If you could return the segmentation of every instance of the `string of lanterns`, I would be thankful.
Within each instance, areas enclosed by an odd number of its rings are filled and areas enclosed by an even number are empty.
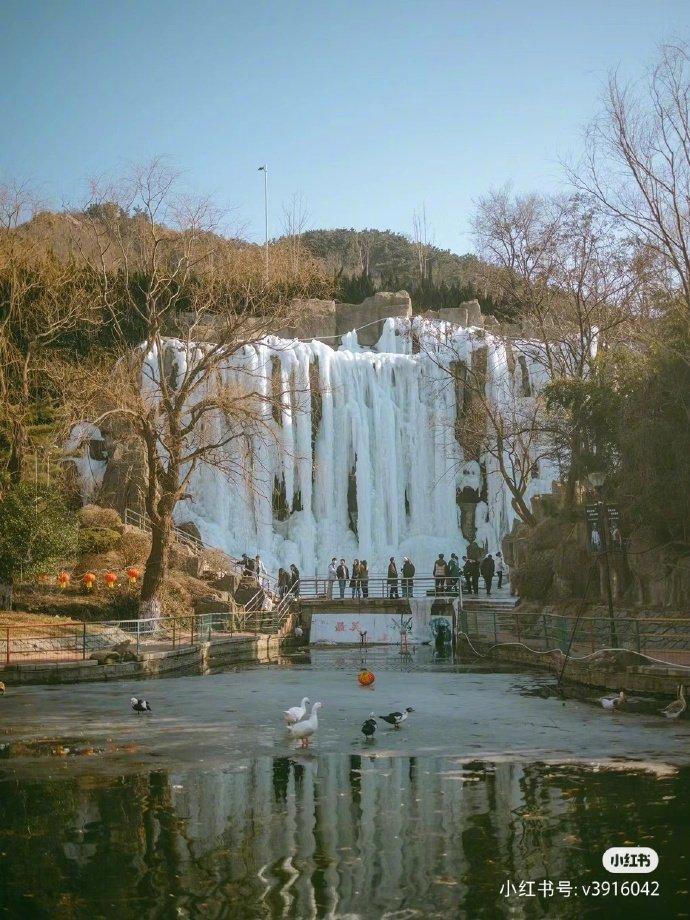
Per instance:
[[[99,577],[91,571],[87,571],[81,578],[81,583],[84,589],[88,592],[92,592],[95,588]],[[56,580],[58,587],[61,591],[65,591],[70,585],[72,577],[68,571],[61,571],[57,576]],[[108,590],[114,590],[118,583],[119,579],[117,573],[109,570],[102,578]],[[129,585],[133,587],[137,584],[141,574],[139,570],[135,567],[131,566],[126,570],[126,574]]]

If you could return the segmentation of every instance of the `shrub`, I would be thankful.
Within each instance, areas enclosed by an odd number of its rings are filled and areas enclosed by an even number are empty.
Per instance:
[[[99,506],[94,504],[89,504],[82,507],[79,511],[77,517],[82,528],[94,528],[115,530],[119,533],[122,533],[124,526],[119,514],[116,510]]]
[[[538,552],[534,551],[528,555],[512,573],[515,589],[520,596],[525,598],[542,601],[547,599],[551,590],[554,574],[554,560],[552,552]]]
[[[143,533],[133,530],[129,530],[122,534],[120,541],[117,547],[124,559],[125,565],[143,564],[147,559],[150,552],[151,544],[150,537]]]
[[[88,555],[104,553],[108,552],[116,547],[121,539],[120,531],[107,527],[82,526],[79,530],[78,541],[78,550],[80,555]]]
[[[59,493],[49,488],[26,484],[21,484],[7,489],[0,502],[0,581],[11,583],[17,575],[44,571],[59,560],[68,559],[74,549],[76,532],[73,518]]]

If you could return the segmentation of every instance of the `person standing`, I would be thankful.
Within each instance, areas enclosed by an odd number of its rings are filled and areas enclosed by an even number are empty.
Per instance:
[[[472,594],[472,561],[467,556],[463,556],[463,562],[462,573],[465,584],[464,589],[466,594]]]
[[[352,567],[350,585],[352,593],[352,598],[361,597],[361,586],[359,580],[359,574],[360,564],[358,559],[354,559]]]
[[[390,557],[388,568],[387,578],[388,584],[388,594],[389,598],[399,598],[398,583],[398,572],[394,557]]]
[[[300,593],[300,573],[295,564],[291,564],[290,569],[290,593],[295,597],[299,597]]]
[[[288,593],[289,578],[288,573],[281,566],[278,571],[278,596],[282,599]]]
[[[457,595],[459,586],[458,585],[460,570],[457,554],[452,553],[448,565],[448,572],[449,578],[447,579],[446,592],[452,595]]]
[[[496,554],[495,564],[496,563],[497,587],[499,590],[502,586],[504,575],[506,571],[505,563],[501,553],[499,550]]]
[[[487,554],[481,564],[481,573],[485,583],[487,596],[491,595],[491,590],[495,569],[495,563],[491,554]]]
[[[265,590],[267,590],[269,586],[267,571],[259,554],[257,554],[254,561],[255,567],[255,573],[261,587]]]
[[[337,562],[336,557],[333,557],[328,567],[327,578],[327,594],[329,598],[333,597],[334,584],[337,578]]]
[[[402,597],[413,597],[413,581],[416,569],[412,561],[408,557],[404,557],[403,565],[401,570],[402,578]]]
[[[477,596],[479,595],[480,561],[474,558],[469,559],[471,570],[471,593]]]
[[[339,561],[336,571],[336,573],[339,584],[340,598],[344,599],[347,582],[350,577],[350,573],[344,558]]]
[[[435,580],[435,591],[436,595],[440,595],[444,593],[445,587],[445,581],[447,574],[447,565],[443,553],[440,553],[434,564],[433,573]]]
[[[369,591],[369,574],[368,565],[366,560],[361,560],[359,568],[359,580],[361,587],[363,597],[368,599]]]

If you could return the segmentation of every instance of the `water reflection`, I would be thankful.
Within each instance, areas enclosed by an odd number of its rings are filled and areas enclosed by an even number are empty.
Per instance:
[[[689,879],[683,844],[689,819],[689,774],[660,780],[643,773],[624,774],[539,765],[464,763],[443,757],[390,757],[367,754],[317,756],[306,752],[292,757],[247,759],[226,772],[133,774],[116,779],[93,777],[34,782],[5,779],[0,782],[0,911],[10,917],[347,917],[380,918],[387,912],[404,917],[610,916],[623,909],[622,902],[527,898],[508,903],[499,892],[504,880],[547,879],[581,883],[605,877],[599,860],[605,847],[628,842],[654,845],[661,854],[659,878],[663,897],[650,904],[625,902],[628,917],[665,909],[678,915],[687,898]]]

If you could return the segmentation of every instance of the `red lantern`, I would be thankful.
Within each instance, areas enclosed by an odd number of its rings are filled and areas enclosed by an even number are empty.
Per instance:
[[[135,585],[140,575],[140,573],[138,569],[134,567],[131,567],[127,569],[126,575],[127,574],[130,585]]]
[[[106,585],[109,590],[113,590],[117,584],[118,578],[115,572],[107,572],[104,578]]]
[[[359,684],[363,687],[368,687],[374,684],[375,679],[375,674],[371,671],[365,668],[363,668],[358,675],[358,680]]]
[[[57,577],[57,582],[60,590],[63,590],[69,585],[71,577],[69,573],[65,571],[61,571]]]
[[[86,572],[82,578],[82,582],[86,590],[89,591],[93,590],[96,579],[96,575],[91,572]]]

